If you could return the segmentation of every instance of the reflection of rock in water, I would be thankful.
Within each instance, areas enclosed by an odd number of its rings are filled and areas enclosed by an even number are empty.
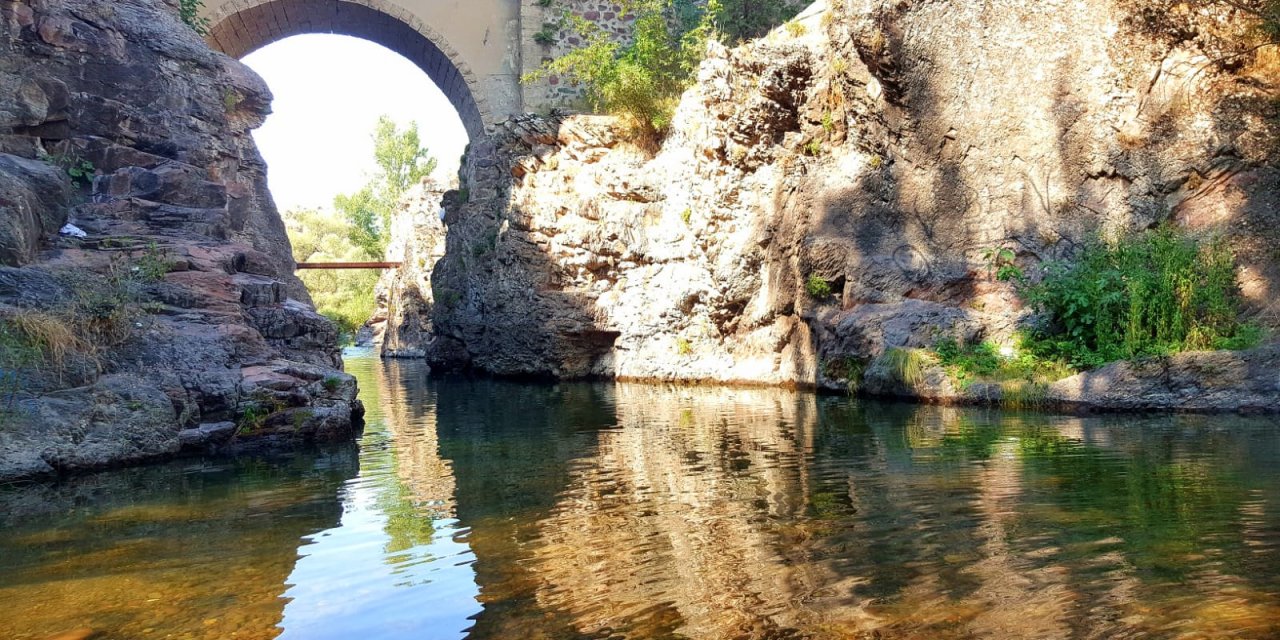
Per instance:
[[[1278,456],[1225,431],[1187,430],[1186,418],[1137,426],[1138,418],[1087,419],[853,402],[771,390],[679,389],[639,385],[526,387],[488,382],[438,387],[440,447],[458,475],[457,509],[473,551],[483,607],[470,638],[985,638],[1008,637],[1078,638],[1150,637],[1178,627],[1212,634],[1213,624],[1251,638],[1274,637],[1277,578],[1257,567],[1274,566],[1275,509],[1263,491],[1244,492],[1241,480],[1275,486],[1280,477],[1258,481],[1248,468],[1266,469]],[[1230,571],[1252,565],[1245,577]]]
[[[436,519],[453,517],[454,478],[451,464],[440,457],[434,397],[427,385],[428,370],[423,362],[389,360],[384,362],[376,378],[382,405],[382,416],[391,439],[396,475],[410,498],[418,517]]]
[[[600,433],[597,451],[574,462],[570,484],[560,495],[554,511],[540,524],[541,538],[533,554],[542,585],[537,594],[542,607],[570,613],[579,632],[595,637],[609,629],[637,639],[675,633],[694,638],[760,637],[795,628],[806,612],[795,604],[812,582],[805,569],[789,562],[779,539],[779,522],[796,518],[804,507],[803,457],[813,433],[814,397],[773,390],[677,389],[624,385],[617,390],[618,428]]]
[[[288,463],[245,460],[209,467],[187,462],[78,477],[56,485],[36,485],[0,492],[0,591],[0,626],[6,638],[41,638],[69,629],[83,627],[97,631],[101,640],[176,637],[214,640],[275,638],[285,601],[280,598],[297,556],[302,537],[337,524],[343,510],[334,497],[342,483],[357,473],[355,447],[346,446],[323,454],[299,456]]]

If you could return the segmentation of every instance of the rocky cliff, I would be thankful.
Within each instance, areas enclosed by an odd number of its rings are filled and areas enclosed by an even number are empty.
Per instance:
[[[1258,321],[1275,326],[1280,285],[1280,174],[1276,165],[1276,56],[1271,47],[1251,48],[1248,17],[1225,3],[1164,3],[1160,0],[1001,0],[979,3],[862,0],[811,6],[792,26],[732,51],[714,46],[680,105],[672,133],[655,157],[628,147],[607,118],[519,118],[470,148],[462,190],[446,194],[447,252],[431,275],[433,331],[419,346],[436,365],[512,375],[738,382],[843,388],[852,381],[868,391],[947,400],[991,390],[957,390],[934,371],[918,389],[893,384],[871,365],[890,347],[928,347],[943,333],[969,340],[1004,340],[1028,313],[1010,286],[995,279],[984,256],[992,249],[1009,249],[1022,267],[1071,256],[1093,234],[1148,228],[1168,219],[1197,233],[1223,233],[1237,250],[1243,291]],[[1248,354],[1190,354],[1139,367],[1120,364],[1058,383],[1049,394],[1058,401],[1107,407],[1280,410],[1279,352],[1273,345]],[[813,277],[829,283],[834,295],[814,298],[804,286]],[[1196,375],[1200,367],[1233,374]]]
[[[0,353],[4,384],[0,437],[0,480],[141,460],[197,449],[266,440],[291,442],[348,435],[360,410],[353,378],[342,373],[335,327],[311,309],[306,291],[294,276],[289,242],[266,187],[265,166],[249,135],[269,111],[270,95],[262,81],[242,64],[212,51],[178,18],[177,3],[169,0],[0,0]]]

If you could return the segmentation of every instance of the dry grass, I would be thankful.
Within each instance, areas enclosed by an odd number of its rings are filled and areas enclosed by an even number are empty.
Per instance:
[[[881,363],[885,367],[892,377],[907,387],[913,389],[918,388],[924,381],[926,372],[931,363],[931,359],[924,349],[890,348],[880,358]]]
[[[85,353],[91,351],[91,346],[82,336],[78,335],[70,322],[62,316],[43,311],[24,309],[15,312],[1,320],[16,339],[24,343],[41,354],[43,360],[56,368],[61,368],[68,356],[77,353]]]

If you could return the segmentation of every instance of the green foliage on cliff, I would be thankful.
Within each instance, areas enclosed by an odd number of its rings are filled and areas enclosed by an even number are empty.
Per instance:
[[[373,314],[375,307],[374,289],[380,274],[372,270],[306,270],[299,272],[299,276],[307,287],[319,312],[334,321],[348,338],[355,334]],[[351,240],[349,222],[337,213],[318,211],[286,211],[283,216],[293,249],[294,258],[298,261],[327,262],[360,261],[371,259],[370,254],[361,246]]]
[[[179,14],[182,21],[190,27],[199,35],[202,37],[209,35],[210,26],[209,21],[200,15],[204,5],[203,0],[179,0]]]
[[[369,259],[381,259],[385,253],[391,216],[405,192],[435,170],[437,162],[422,145],[416,121],[401,129],[389,116],[381,116],[373,132],[374,154],[378,169],[368,183],[356,193],[336,196],[333,206],[349,224],[348,239],[363,250]]]
[[[668,130],[681,93],[689,86],[709,40],[714,34],[714,21],[720,6],[718,0],[699,5],[687,0],[623,0],[623,13],[633,17],[633,41],[628,44],[619,43],[601,26],[572,14],[566,16],[568,26],[579,34],[584,44],[564,55],[545,64],[542,69],[526,76],[524,82],[532,82],[550,75],[560,76],[582,86],[593,109],[619,116],[629,123],[639,138],[657,140]]]
[[[727,42],[733,43],[764,36],[775,27],[785,23],[795,15],[799,3],[782,0],[721,0],[715,20],[716,26]]]
[[[1260,340],[1259,329],[1240,320],[1240,295],[1236,280],[1234,255],[1224,239],[1200,241],[1170,226],[1109,242],[1096,242],[1086,247],[1074,262],[1047,264],[1040,282],[1024,285],[1021,292],[1037,311],[1044,313],[1049,320],[1030,335],[1029,348],[1042,357],[1065,360],[1078,367],[1095,367],[1113,361],[1192,350],[1248,348]]]
[[[830,282],[820,276],[812,275],[805,281],[805,289],[809,296],[815,299],[824,300],[830,297],[833,292]]]

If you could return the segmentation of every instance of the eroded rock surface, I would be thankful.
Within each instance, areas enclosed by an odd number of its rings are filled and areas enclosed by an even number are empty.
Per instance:
[[[1280,285],[1280,175],[1275,162],[1275,61],[1249,48],[1247,17],[1224,4],[1168,22],[1155,0],[1087,0],[1082,2],[1002,1],[991,3],[874,2],[813,5],[794,27],[732,51],[715,46],[681,103],[672,133],[654,158],[627,146],[608,118],[582,116],[518,118],[470,148],[463,189],[446,194],[447,252],[433,273],[432,337],[418,342],[434,365],[511,375],[766,383],[845,389],[848,372],[864,372],[887,348],[929,346],[943,333],[970,340],[1006,340],[1027,314],[1011,286],[996,279],[984,255],[996,248],[1011,250],[1022,268],[1071,256],[1090,236],[1147,228],[1167,219],[1198,233],[1227,235],[1238,253],[1243,291],[1258,322],[1275,326]],[[1089,381],[1090,399],[1062,387],[1055,397],[1115,408],[1227,408],[1234,401],[1193,402],[1190,394],[1149,392],[1123,367],[1084,375],[1145,399],[1123,401]],[[946,384],[905,394],[955,400],[962,392]],[[832,295],[815,298],[805,286],[814,277],[831,285]],[[1280,395],[1260,404],[1280,411]]]
[[[354,379],[342,373],[336,328],[312,309],[305,289],[295,276],[287,235],[266,188],[265,167],[249,133],[265,119],[271,97],[262,80],[240,63],[210,50],[177,16],[176,2],[143,0],[45,0],[34,2],[0,1],[0,265],[0,318],[31,318],[72,328],[84,342],[62,354],[45,353],[36,363],[7,362],[4,418],[0,426],[0,480],[138,461],[174,454],[186,448],[222,448],[262,439],[291,442],[347,437],[360,413]],[[57,233],[68,222],[84,232],[84,238]]]

